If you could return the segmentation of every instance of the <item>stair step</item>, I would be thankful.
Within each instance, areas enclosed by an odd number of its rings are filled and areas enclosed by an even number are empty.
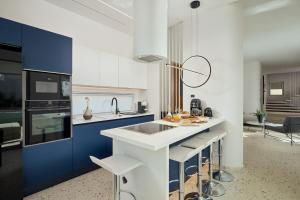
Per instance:
[[[278,108],[289,109],[300,109],[300,107],[298,106],[269,106],[267,105],[266,107],[274,108]]]
[[[288,110],[274,109],[266,109],[267,112],[281,112],[296,113],[300,113],[300,110]]]
[[[286,104],[290,102],[285,101],[267,101],[267,103],[274,104]]]
[[[268,107],[277,107],[290,108],[296,107],[298,106],[288,105],[265,105]]]

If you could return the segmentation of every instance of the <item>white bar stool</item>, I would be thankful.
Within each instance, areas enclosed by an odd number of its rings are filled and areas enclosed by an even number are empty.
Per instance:
[[[184,190],[185,176],[184,165],[185,161],[189,160],[191,158],[199,153],[200,152],[195,151],[195,149],[187,148],[179,146],[173,146],[175,147],[171,147],[169,151],[169,159],[170,159],[179,163],[179,200],[184,200]]]
[[[232,182],[234,180],[234,176],[228,172],[223,169],[222,161],[223,151],[223,139],[222,137],[219,141],[219,169],[218,173],[214,176],[214,180],[215,179],[221,182]]]
[[[121,200],[120,193],[123,192],[128,194],[131,195],[134,200],[136,200],[136,198],[133,193],[126,191],[121,191],[120,188],[120,177],[125,174],[143,165],[143,163],[127,156],[121,155],[115,155],[102,159],[101,160],[93,156],[89,156],[92,161],[92,162],[109,171],[114,174],[114,200]]]
[[[196,137],[193,137],[180,144],[180,146],[193,149],[196,149],[196,152],[198,152],[198,166],[196,166],[198,169],[198,180],[197,178],[198,186],[199,200],[212,200],[212,197],[209,196],[203,193],[202,188],[202,157],[202,150],[209,146],[209,140],[205,139],[201,139]]]
[[[221,196],[225,194],[225,187],[220,183],[214,180],[213,179],[213,164],[214,166],[213,159],[213,144],[218,141],[226,135],[226,133],[224,130],[218,129],[216,130],[212,130],[209,132],[200,134],[194,137],[196,137],[205,140],[209,140],[210,146],[210,152],[209,161],[210,159],[209,166],[209,180],[207,189],[206,194],[210,196],[217,197]]]

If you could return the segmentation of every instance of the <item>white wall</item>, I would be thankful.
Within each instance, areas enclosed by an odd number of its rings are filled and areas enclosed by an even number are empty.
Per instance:
[[[160,67],[159,63],[153,63],[148,65],[148,81],[147,86],[148,84],[148,89],[146,93],[145,91],[144,98],[145,99],[147,99],[149,104],[149,110],[155,114],[155,119],[160,119],[160,70],[159,66]]]
[[[207,10],[202,10],[199,15],[198,45],[197,43],[198,54],[206,57],[211,61],[212,69],[212,76],[208,83],[202,87],[195,89],[184,87],[184,109],[189,111],[190,94],[196,94],[196,97],[204,101],[210,107],[224,116],[226,120],[225,127],[229,132],[224,142],[224,165],[231,167],[243,167],[243,131],[242,127],[243,109],[243,68],[242,45],[242,18],[240,4],[231,4],[226,6]],[[190,19],[184,23],[184,58],[191,56],[191,34]],[[195,44],[195,35],[192,43]]]
[[[73,104],[73,115],[82,115],[87,105],[86,102],[85,97],[89,97],[90,101],[90,105],[92,110],[92,113],[109,113],[113,111],[111,105],[111,101],[113,97],[116,97],[118,101],[118,106],[120,111],[129,111],[136,110],[134,98],[134,94],[73,94],[72,102]],[[115,106],[115,104],[113,108],[114,110]]]
[[[244,106],[243,104],[244,113],[247,115],[251,113],[254,113],[257,109],[261,109],[261,83],[262,85],[261,78],[261,66],[260,62],[256,61],[251,61],[253,62],[245,62],[244,65]]]

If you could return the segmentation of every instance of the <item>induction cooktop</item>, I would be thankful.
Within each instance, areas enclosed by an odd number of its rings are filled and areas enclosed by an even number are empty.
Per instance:
[[[153,134],[161,133],[161,132],[174,128],[176,128],[176,126],[163,125],[163,124],[154,123],[148,122],[150,123],[147,123],[136,125],[125,127],[121,129],[124,129],[136,132],[150,135]]]

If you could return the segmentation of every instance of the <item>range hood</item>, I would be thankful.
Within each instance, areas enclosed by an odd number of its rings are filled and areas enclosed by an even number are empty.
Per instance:
[[[167,58],[167,42],[168,8],[168,0],[135,0],[134,3],[134,50],[134,59],[143,62],[153,62],[163,60]]]

